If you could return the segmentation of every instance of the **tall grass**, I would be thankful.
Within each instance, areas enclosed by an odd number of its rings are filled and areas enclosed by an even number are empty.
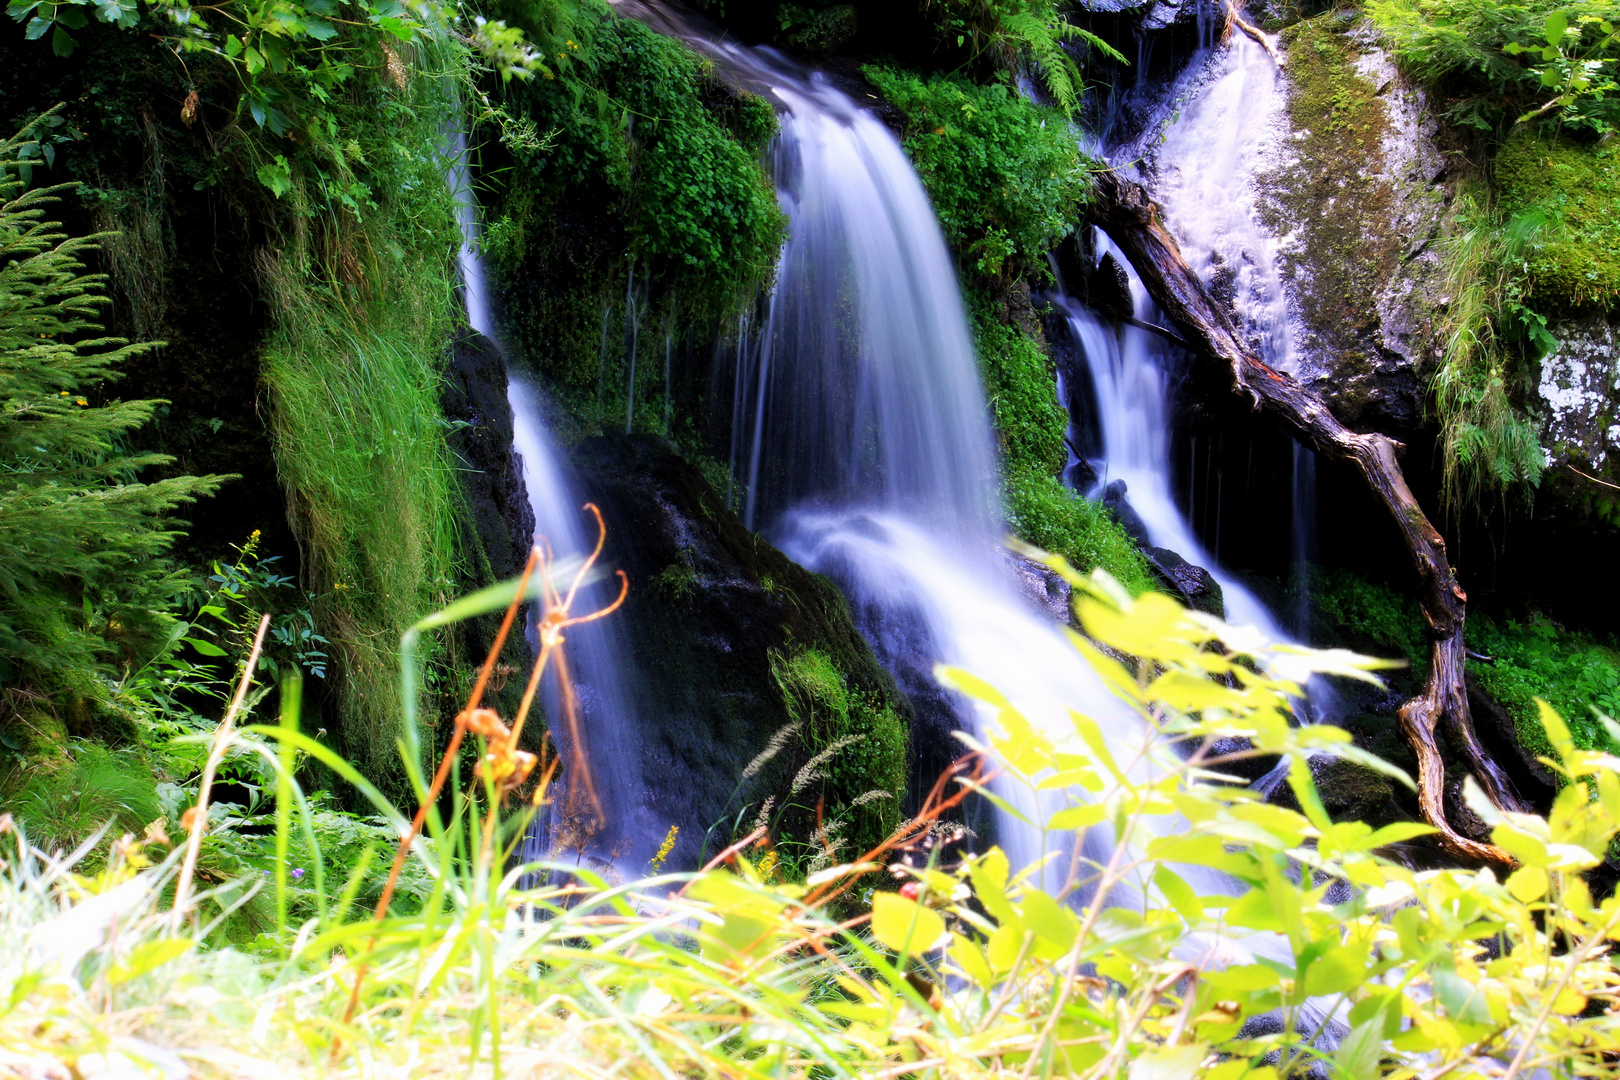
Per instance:
[[[1519,351],[1529,346],[1513,340],[1509,329],[1516,312],[1520,321],[1535,318],[1518,304],[1517,285],[1525,255],[1540,227],[1534,219],[1520,218],[1504,223],[1473,195],[1459,199],[1459,233],[1449,242],[1447,290],[1452,298],[1445,324],[1446,339],[1442,360],[1430,382],[1441,430],[1443,504],[1455,515],[1464,507],[1481,507],[1493,497],[1504,498],[1516,485],[1537,483],[1545,464],[1535,423],[1515,405],[1514,392],[1525,377]]]
[[[1370,660],[1274,643],[1153,594],[1135,598],[1105,576],[1071,577],[1086,637],[1074,645],[1136,724],[1071,713],[1072,733],[1038,727],[972,672],[941,670],[943,682],[985,706],[984,745],[937,784],[922,812],[860,858],[794,883],[768,884],[752,863],[759,830],[700,870],[610,886],[576,865],[514,864],[513,850],[552,774],[521,761],[511,729],[472,695],[455,728],[476,741],[481,770],[463,787],[452,748],[430,787],[416,757],[404,755],[419,807],[412,823],[340,756],[296,730],[296,716],[215,736],[281,770],[275,846],[287,852],[292,829],[314,842],[308,800],[287,765],[290,750],[315,756],[371,799],[429,885],[419,911],[356,917],[349,902],[361,872],[328,875],[322,902],[297,925],[282,916],[251,948],[220,948],[213,939],[225,918],[266,890],[291,891],[288,873],[201,884],[194,903],[164,903],[184,856],[153,831],[116,842],[99,874],[40,852],[10,817],[0,817],[0,1068],[35,1076],[348,1077],[578,1077],[584,1080],[1037,1080],[1243,1080],[1611,1076],[1620,1039],[1620,968],[1608,953],[1620,930],[1620,902],[1596,900],[1582,877],[1620,831],[1620,760],[1576,749],[1555,713],[1543,710],[1556,767],[1571,779],[1548,818],[1497,813],[1470,782],[1466,797],[1502,847],[1499,867],[1414,872],[1381,853],[1424,836],[1426,825],[1332,822],[1317,795],[1308,757],[1329,752],[1390,772],[1331,726],[1287,724],[1288,701],[1313,674],[1369,679]],[[1038,833],[1045,859],[1016,867],[999,848],[964,854],[961,831],[935,825],[969,790],[983,793]],[[1287,754],[1298,811],[1263,803],[1223,773],[1237,759]],[[414,635],[507,603],[508,623],[530,589],[510,581],[415,624]],[[870,892],[869,913],[838,922],[833,903],[887,880],[901,888]],[[555,589],[541,589],[559,633],[569,616]],[[983,766],[993,757],[1002,776],[989,791]]]
[[[400,158],[378,164],[377,206],[327,222],[325,244],[293,243],[263,268],[275,306],[275,327],[263,361],[277,465],[304,550],[306,572],[318,596],[316,614],[338,653],[342,676],[337,682],[342,746],[369,776],[390,774],[402,708],[394,672],[397,641],[419,613],[448,603],[458,567],[460,493],[440,397],[455,308],[453,253],[457,247],[454,201],[443,171],[444,128],[453,115],[457,54],[446,45],[425,52],[402,95],[409,107],[395,110],[409,129],[386,142]]]

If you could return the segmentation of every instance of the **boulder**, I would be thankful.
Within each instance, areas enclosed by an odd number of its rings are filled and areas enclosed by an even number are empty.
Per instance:
[[[780,807],[791,781],[829,735],[824,723],[896,722],[909,731],[912,709],[856,628],[844,597],[830,580],[804,569],[758,535],[747,530],[702,473],[667,440],[647,435],[590,437],[573,449],[573,462],[584,493],[602,509],[609,531],[603,559],[629,576],[629,598],[617,618],[630,643],[641,704],[642,773],[648,807],[657,818],[681,828],[668,866],[693,866],[731,841],[734,828],[746,833],[764,800],[775,795]],[[785,822],[786,830],[807,832],[819,801],[829,815],[875,787],[868,775],[904,770],[899,762],[867,762],[881,732],[846,749],[818,782],[796,796],[802,810]],[[864,806],[845,834],[851,849],[882,835],[898,820],[901,790]],[[812,654],[821,677],[843,682],[820,701],[791,701],[784,686],[787,668]],[[756,756],[797,719],[798,731],[756,776],[742,775]],[[829,714],[847,705],[843,718]]]

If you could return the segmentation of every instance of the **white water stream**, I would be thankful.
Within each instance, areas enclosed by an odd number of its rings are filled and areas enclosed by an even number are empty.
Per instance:
[[[594,804],[575,769],[566,774],[572,786],[558,796],[549,814],[537,819],[519,854],[521,862],[542,858],[587,863],[600,872],[620,867],[633,874],[643,867],[664,833],[645,806],[639,718],[630,653],[621,624],[609,619],[569,629],[563,652],[578,704],[583,747],[596,797]],[[508,401],[513,413],[514,442],[535,524],[534,543],[548,545],[561,564],[589,554],[597,541],[594,522],[583,509],[585,499],[547,425],[540,392],[515,373],[508,380]],[[463,241],[458,257],[470,327],[498,341],[480,249],[481,230],[478,204],[471,185],[465,134],[457,132],[449,180],[456,194]],[[555,662],[544,679],[542,698],[549,732],[566,762],[575,754]],[[609,603],[617,592],[616,578],[582,587],[573,610],[580,615]],[[527,633],[532,647],[539,647],[535,621],[541,613],[538,603],[530,609]]]

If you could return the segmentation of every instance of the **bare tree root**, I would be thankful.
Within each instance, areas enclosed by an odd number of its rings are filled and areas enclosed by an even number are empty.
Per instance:
[[[1403,730],[1417,757],[1420,806],[1425,820],[1439,831],[1438,840],[1448,852],[1465,860],[1511,865],[1512,858],[1496,846],[1463,837],[1450,825],[1444,806],[1445,770],[1437,739],[1442,726],[1461,750],[1478,781],[1499,808],[1518,811],[1525,809],[1504,773],[1482,748],[1474,731],[1464,680],[1464,630],[1466,597],[1447,558],[1445,542],[1416,501],[1396,460],[1405,447],[1381,433],[1355,433],[1340,423],[1321,398],[1288,375],[1268,367],[1245,343],[1230,312],[1215,300],[1186,263],[1157,206],[1142,187],[1107,171],[1098,177],[1098,203],[1091,209],[1099,224],[1133,264],[1151,296],[1201,353],[1222,363],[1229,371],[1234,389],[1282,422],[1297,440],[1327,456],[1353,463],[1391,514],[1405,542],[1421,585],[1420,600],[1431,640],[1431,661],[1424,692],[1403,704],[1398,713]]]
[[[1236,26],[1260,45],[1279,67],[1285,66],[1285,59],[1262,31],[1244,19],[1238,10],[1235,0],[1227,0],[1226,7],[1227,20],[1221,39],[1223,43],[1230,37],[1232,27]]]

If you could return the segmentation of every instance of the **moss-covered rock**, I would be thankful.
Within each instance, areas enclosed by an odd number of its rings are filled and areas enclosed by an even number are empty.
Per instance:
[[[1435,317],[1443,305],[1444,268],[1435,243],[1447,218],[1447,191],[1440,181],[1446,165],[1432,140],[1437,128],[1421,92],[1407,84],[1358,18],[1337,13],[1297,23],[1284,31],[1289,89],[1279,163],[1261,175],[1260,213],[1274,234],[1285,238],[1280,261],[1303,333],[1295,342],[1301,365],[1341,419],[1353,426],[1409,434],[1422,420],[1425,381],[1440,350]]]
[[[1530,289],[1528,301],[1539,310],[1610,305],[1620,296],[1620,189],[1620,148],[1609,141],[1592,145],[1565,138],[1537,134],[1527,127],[1510,137],[1497,156],[1493,170],[1501,208],[1506,214],[1525,217],[1537,230],[1526,265]]]
[[[898,820],[906,775],[906,744],[912,710],[855,626],[843,596],[829,579],[805,570],[741,524],[715,489],[667,441],[649,436],[587,438],[573,452],[585,493],[602,507],[608,526],[607,560],[630,576],[630,597],[620,618],[631,640],[646,703],[643,774],[654,813],[681,826],[674,864],[690,864],[728,842],[735,827],[748,832],[766,799],[775,798],[772,815],[780,815],[777,841],[809,842],[818,804],[825,820],[844,818],[844,856],[852,857],[876,843]],[[812,770],[820,774],[793,793],[794,778],[820,752],[847,735],[862,740],[835,751],[837,760]],[[750,778],[743,773],[779,732],[797,724],[778,752]]]

